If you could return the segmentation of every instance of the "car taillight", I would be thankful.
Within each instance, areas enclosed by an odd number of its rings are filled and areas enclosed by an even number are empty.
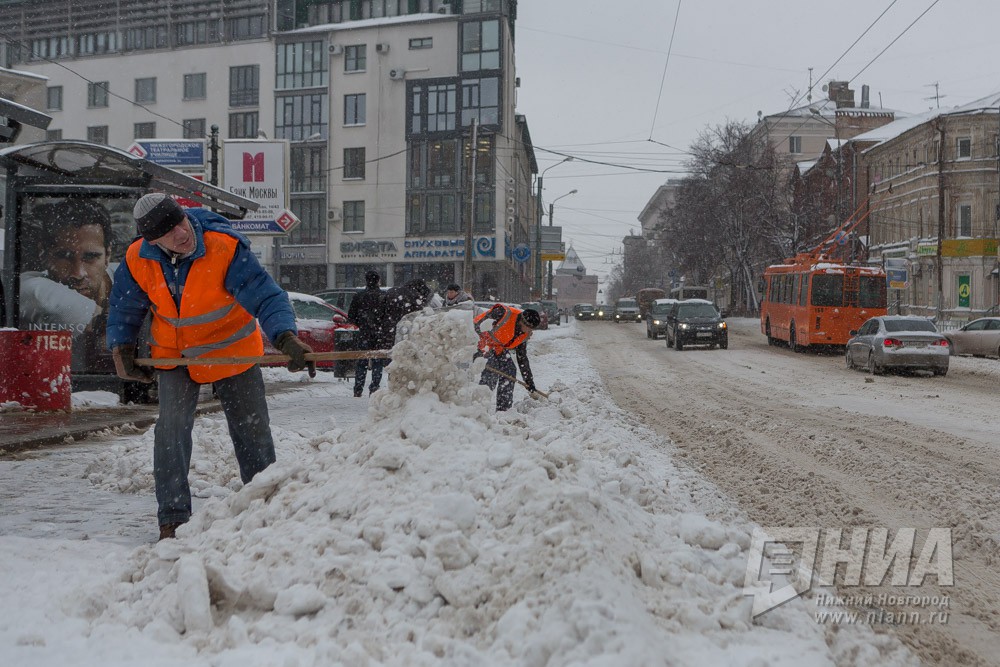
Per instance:
[[[902,347],[903,343],[901,340],[893,338],[886,338],[883,342],[883,347]]]
[[[941,339],[936,341],[931,345],[947,347],[949,346],[949,342],[945,339]]]

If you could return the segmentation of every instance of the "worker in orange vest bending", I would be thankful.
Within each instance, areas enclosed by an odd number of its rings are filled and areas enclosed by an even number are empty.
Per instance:
[[[132,242],[114,276],[107,326],[107,343],[113,354],[117,374],[124,379],[145,382],[154,380],[151,368],[136,365],[136,341],[148,311],[152,313],[150,336],[151,355],[154,359],[230,357],[258,357],[264,352],[261,328],[289,359],[290,371],[307,369],[315,376],[315,363],[304,358],[312,349],[298,338],[295,317],[286,292],[261,268],[246,238],[234,231],[224,217],[203,209],[182,209],[175,200],[159,192],[140,197],[133,211],[140,237]],[[176,528],[190,519],[192,506],[188,477],[192,447],[192,432],[200,386],[212,382],[223,408],[244,484],[276,460],[260,366],[252,362],[183,366],[157,364],[160,412],[154,431],[154,470],[160,539],[173,538]]]
[[[530,309],[522,310],[498,303],[489,310],[476,316],[474,320],[474,328],[479,337],[479,349],[476,356],[485,356],[487,364],[479,382],[495,390],[499,384],[496,401],[496,410],[501,411],[509,410],[513,402],[513,394],[516,371],[509,352],[514,349],[521,374],[528,391],[533,393],[536,391],[527,355],[526,344],[534,329],[540,324],[541,318],[537,311]],[[481,324],[487,319],[493,320],[492,330],[485,332],[481,330]]]

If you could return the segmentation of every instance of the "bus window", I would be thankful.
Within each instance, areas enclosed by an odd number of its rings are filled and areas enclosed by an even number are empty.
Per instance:
[[[816,306],[835,307],[843,306],[843,290],[844,276],[836,274],[814,274],[812,282],[812,305]]]
[[[859,306],[863,308],[885,308],[887,303],[885,278],[881,276],[861,276],[859,280]]]
[[[791,296],[789,303],[793,305],[797,304],[801,283],[801,274],[795,274],[793,278],[793,286]]]
[[[808,293],[808,280],[809,274],[803,274],[801,288],[799,293],[799,297],[798,306],[806,306],[808,301],[807,297]]]

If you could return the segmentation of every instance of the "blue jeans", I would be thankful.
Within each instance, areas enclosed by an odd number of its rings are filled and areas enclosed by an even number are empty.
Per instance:
[[[514,381],[490,371],[495,369],[511,377],[516,377],[515,362],[510,358],[510,354],[506,352],[499,356],[489,353],[485,357],[487,361],[486,366],[482,374],[479,384],[488,386],[492,389],[496,389],[498,385],[496,401],[496,411],[504,411],[509,410],[513,403]]]
[[[368,370],[370,365],[372,376],[371,383],[369,387],[370,394],[377,391],[380,386],[384,367],[388,360],[380,358],[374,358],[372,359],[358,359],[356,362],[354,392],[355,396],[360,396],[363,392],[365,382]]]
[[[192,506],[188,477],[192,448],[192,433],[200,386],[191,379],[186,368],[158,371],[158,381],[160,412],[154,431],[154,472],[159,524],[184,523],[190,519]],[[243,483],[247,483],[258,473],[276,461],[262,374],[259,366],[254,366],[245,372],[213,383],[225,415]]]

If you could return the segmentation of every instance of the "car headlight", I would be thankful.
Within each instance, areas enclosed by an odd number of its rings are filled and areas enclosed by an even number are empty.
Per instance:
[[[653,324],[658,326],[659,325],[662,323],[658,320],[653,320]]]
[[[603,316],[603,311],[599,311],[597,312],[598,316]]]
[[[685,330],[689,328],[689,325],[685,323],[682,323],[678,326],[682,329]]]
[[[726,322],[721,322],[718,324],[718,328],[723,330],[727,329],[727,325]]]

